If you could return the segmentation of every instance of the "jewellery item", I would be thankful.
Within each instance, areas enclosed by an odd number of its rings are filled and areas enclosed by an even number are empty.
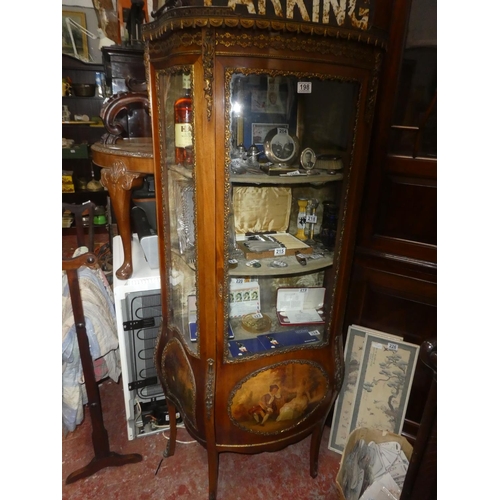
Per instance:
[[[276,248],[280,248],[281,245],[278,243],[270,241],[246,241],[243,245],[252,252],[263,252],[276,249]]]
[[[305,255],[301,253],[298,251],[296,251],[295,254],[297,260],[302,266],[306,266],[307,262]]]
[[[250,353],[246,347],[241,342],[235,341],[238,347],[238,350],[241,352],[238,352],[238,356],[243,356],[244,352],[245,353],[249,354]]]
[[[271,349],[273,349],[280,346],[279,342],[271,335],[266,335],[267,341],[268,339],[271,345]]]
[[[269,267],[276,268],[284,268],[288,266],[289,265],[285,262],[280,260],[273,260],[269,265]]]
[[[314,252],[314,253],[307,255],[307,258],[312,260],[316,260],[324,257],[324,253],[322,252]]]
[[[249,267],[259,268],[261,267],[261,263],[257,260],[252,260],[248,262],[245,264]]]

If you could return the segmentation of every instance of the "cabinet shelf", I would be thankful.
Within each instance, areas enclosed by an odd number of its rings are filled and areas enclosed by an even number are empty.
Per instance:
[[[69,122],[62,122],[62,126],[68,126],[72,127],[77,126],[87,126],[95,128],[104,128],[104,125],[101,123],[91,122],[93,121],[85,122],[75,121],[71,121]]]
[[[238,264],[237,268],[228,270],[231,277],[241,277],[245,276],[260,277],[268,277],[292,275],[304,273],[308,274],[317,271],[327,268],[333,264],[333,254],[329,253],[322,257],[314,260],[308,259],[306,266],[300,265],[294,255],[290,256],[271,258],[258,259],[261,264],[260,268],[249,267],[245,264],[249,261],[245,259],[238,260]],[[289,265],[284,268],[273,268],[268,266],[275,260],[283,261]]]
[[[73,71],[92,72],[90,73],[103,71],[103,65],[98,63],[90,63],[84,62],[78,59],[71,55],[67,54],[62,54],[62,61],[63,71],[69,72]],[[74,79],[73,79],[73,81],[79,81]]]
[[[265,174],[234,174],[229,177],[232,184],[251,184],[260,185],[264,184],[277,185],[296,185],[301,184],[320,185],[328,182],[339,181],[343,180],[344,176],[342,173],[337,174],[327,174],[287,176],[272,176]]]
[[[90,145],[100,140],[104,128],[101,122],[73,120],[75,115],[86,115],[90,117],[98,117],[105,98],[94,95],[92,96],[62,96],[62,104],[66,106],[70,112],[71,121],[62,121],[62,137],[74,141],[73,146],[68,148],[62,148],[62,170],[72,171],[74,180],[81,178],[89,180],[93,177],[99,181],[100,175],[100,169],[96,168],[92,161],[92,156],[90,150]],[[95,72],[103,72],[103,66],[99,64],[87,64],[63,54],[62,63],[62,71],[63,77],[69,77],[72,82],[85,83],[95,83]],[[69,193],[62,193],[62,201],[68,203],[82,203],[86,201],[91,201],[98,205],[107,206],[108,190],[94,191],[84,189]],[[63,228],[63,234],[72,234],[73,228]],[[107,232],[106,227],[96,227],[96,232]]]
[[[275,185],[299,185],[303,184],[318,185],[324,184],[328,182],[341,181],[345,178],[343,173],[329,174],[323,173],[312,175],[278,176],[268,175],[264,173],[260,174],[247,173],[245,174],[230,174],[230,182],[234,184],[251,184],[260,185],[264,184]],[[192,171],[184,167],[176,165],[172,165],[168,167],[170,171],[177,173],[188,179],[192,179]]]
[[[256,259],[262,264],[260,268],[250,267],[245,264],[253,259],[238,258],[238,264],[236,268],[230,269],[228,273],[230,277],[271,277],[293,275],[304,274],[308,274],[325,269],[333,265],[333,253],[329,252],[325,256],[313,260],[308,258],[306,266],[300,265],[294,256],[276,257],[270,258]],[[192,271],[196,270],[194,262],[187,262],[176,250],[171,251],[188,266]],[[273,268],[268,266],[275,260],[281,260],[288,264],[286,268]]]

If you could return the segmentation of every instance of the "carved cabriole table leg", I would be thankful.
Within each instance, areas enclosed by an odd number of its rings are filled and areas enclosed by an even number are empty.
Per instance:
[[[115,144],[109,144],[97,143],[92,146],[92,161],[102,168],[101,175],[101,183],[108,189],[122,242],[124,254],[124,262],[116,273],[116,277],[121,280],[125,280],[131,277],[133,271],[131,241],[131,233],[130,216],[132,189],[139,187],[143,184],[143,177],[154,172],[153,163],[152,143],[150,138],[119,139]]]
[[[123,161],[118,159],[114,161],[111,168],[103,168],[101,175],[101,183],[108,189],[115,214],[120,235],[122,240],[124,257],[124,261],[121,267],[117,270],[116,275],[117,279],[125,280],[129,278],[133,272],[131,241],[130,211],[131,207],[131,189],[142,186],[142,179],[145,174],[128,172]]]

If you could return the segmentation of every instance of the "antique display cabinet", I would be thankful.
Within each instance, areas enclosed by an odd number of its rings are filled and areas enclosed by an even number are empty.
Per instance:
[[[169,407],[170,422],[175,422],[175,410],[180,411],[187,430],[207,449],[209,464],[209,498],[216,499],[219,453],[224,452],[253,453],[279,450],[312,434],[309,473],[315,478],[320,443],[325,421],[341,386],[344,372],[342,342],[343,317],[379,72],[386,44],[385,31],[390,15],[390,2],[356,2],[334,9],[331,2],[249,1],[181,2],[185,6],[165,8],[143,29],[152,118],[162,303],[162,320],[155,352],[156,365]],[[166,456],[174,454],[176,430],[172,425]]]

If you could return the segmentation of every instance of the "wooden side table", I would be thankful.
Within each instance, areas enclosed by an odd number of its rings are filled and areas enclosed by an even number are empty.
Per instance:
[[[101,176],[101,183],[108,189],[112,205],[116,216],[118,228],[123,242],[124,262],[116,272],[116,277],[121,280],[125,280],[131,277],[133,270],[131,243],[132,234],[130,221],[131,199],[131,190],[142,185],[143,177],[154,173],[152,143],[151,138],[125,138],[117,140],[115,144],[97,143],[91,146],[93,162],[102,167]]]

